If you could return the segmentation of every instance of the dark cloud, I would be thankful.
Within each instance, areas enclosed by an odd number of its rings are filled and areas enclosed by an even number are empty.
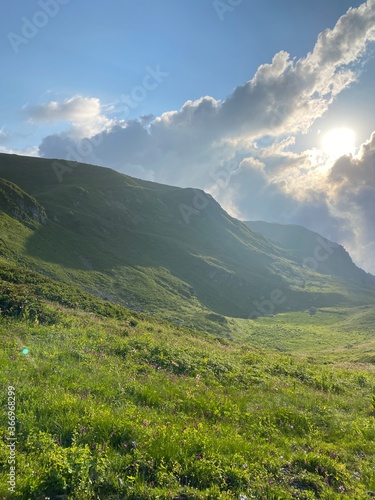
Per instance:
[[[348,243],[353,253],[361,263],[375,273],[375,201],[375,131],[368,142],[362,145],[358,156],[354,157],[348,156],[339,159],[332,168],[329,179],[332,190],[331,198],[339,210],[350,224],[354,235],[355,245]]]

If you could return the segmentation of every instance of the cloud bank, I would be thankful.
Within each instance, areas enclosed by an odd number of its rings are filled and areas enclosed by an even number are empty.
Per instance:
[[[360,264],[375,273],[375,236],[368,213],[374,214],[374,136],[362,148],[357,157],[345,157],[338,160],[331,170],[325,167],[326,159],[316,151],[290,152],[296,136],[307,133],[314,122],[323,116],[337,96],[359,78],[360,64],[365,59],[369,43],[375,40],[375,0],[369,0],[357,8],[352,8],[339,19],[335,27],[320,34],[312,51],[303,58],[295,60],[285,50],[276,54],[271,63],[260,66],[252,79],[236,88],[224,101],[209,96],[186,102],[180,110],[166,112],[159,116],[149,116],[127,121],[107,118],[99,99],[76,96],[59,103],[54,102],[26,109],[29,119],[36,121],[71,121],[72,127],[65,133],[46,137],[39,146],[39,153],[42,157],[73,159],[109,166],[127,174],[166,183],[207,189],[233,214],[244,219],[260,219],[303,224],[345,244]],[[367,179],[361,185],[360,178]]]

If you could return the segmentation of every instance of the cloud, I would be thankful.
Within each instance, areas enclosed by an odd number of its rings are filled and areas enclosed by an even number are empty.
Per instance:
[[[10,138],[10,134],[3,128],[1,128],[0,131],[0,144],[3,144],[7,142]]]
[[[27,108],[25,108],[31,120],[37,122],[50,122],[63,121],[80,122],[92,118],[94,118],[100,114],[100,103],[99,99],[93,98],[87,98],[80,96],[75,96],[61,102],[53,101],[47,104],[43,104]]]
[[[179,111],[169,111],[145,123],[141,120],[109,122],[102,119],[102,139],[95,153],[100,163],[123,171],[135,164],[155,173],[157,180],[185,185],[187,181],[200,185],[206,185],[208,181],[207,172],[215,165],[230,160],[238,149],[247,147],[266,135],[278,136],[306,132],[315,120],[323,115],[338,94],[356,80],[357,75],[352,64],[364,55],[368,42],[374,40],[375,10],[375,0],[370,0],[356,9],[351,9],[341,17],[335,27],[320,34],[313,51],[295,62],[286,51],[282,51],[275,55],[271,63],[260,66],[253,78],[237,88],[223,102],[207,96],[195,101],[187,101]],[[60,103],[54,102],[28,109],[30,118],[36,121],[70,120],[74,123],[100,122],[101,108],[99,99],[76,96]],[[53,152],[44,142],[39,149],[42,156],[53,156]],[[58,145],[57,137],[54,141],[58,151],[65,148]],[[63,133],[60,139],[62,143],[67,140]]]
[[[357,156],[345,156],[337,160],[329,175],[329,184],[331,188],[329,195],[330,202],[334,204],[338,212],[346,221],[351,230],[354,237],[346,243],[357,261],[368,268],[375,274],[375,148],[375,131],[369,140],[362,145]]]
[[[260,153],[258,161],[251,157],[242,161],[240,167],[231,175],[228,187],[219,194],[218,200],[225,208],[234,211],[235,215],[244,220],[264,220],[303,225],[324,235],[330,239],[339,242],[345,246],[357,264],[375,275],[375,131],[369,140],[362,144],[356,156],[348,155],[337,159],[331,169],[327,169],[324,158],[307,151],[298,154],[287,150],[288,143],[274,145]]]
[[[31,123],[41,123],[70,122],[73,128],[61,136],[73,136],[80,138],[89,135],[93,135],[108,125],[110,122],[102,113],[100,100],[96,98],[89,98],[77,95],[66,99],[61,102],[55,101],[34,106],[26,106],[23,110]]]
[[[15,149],[4,147],[0,145],[0,153],[11,154],[19,155],[24,156],[32,156],[37,157],[39,156],[39,152],[37,147],[31,147],[23,149]]]

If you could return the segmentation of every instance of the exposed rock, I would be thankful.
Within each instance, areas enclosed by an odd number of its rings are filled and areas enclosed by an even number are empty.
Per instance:
[[[18,220],[27,226],[33,228],[39,224],[45,224],[47,221],[47,216],[43,207],[33,198],[16,185],[6,180],[0,178],[0,210],[3,211],[12,217]]]

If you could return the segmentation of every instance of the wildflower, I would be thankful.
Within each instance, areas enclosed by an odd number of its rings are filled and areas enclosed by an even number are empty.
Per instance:
[[[340,485],[338,488],[339,491],[345,491],[345,489],[343,485]]]
[[[132,447],[136,447],[137,444],[136,441],[132,441],[131,445],[132,443]]]

